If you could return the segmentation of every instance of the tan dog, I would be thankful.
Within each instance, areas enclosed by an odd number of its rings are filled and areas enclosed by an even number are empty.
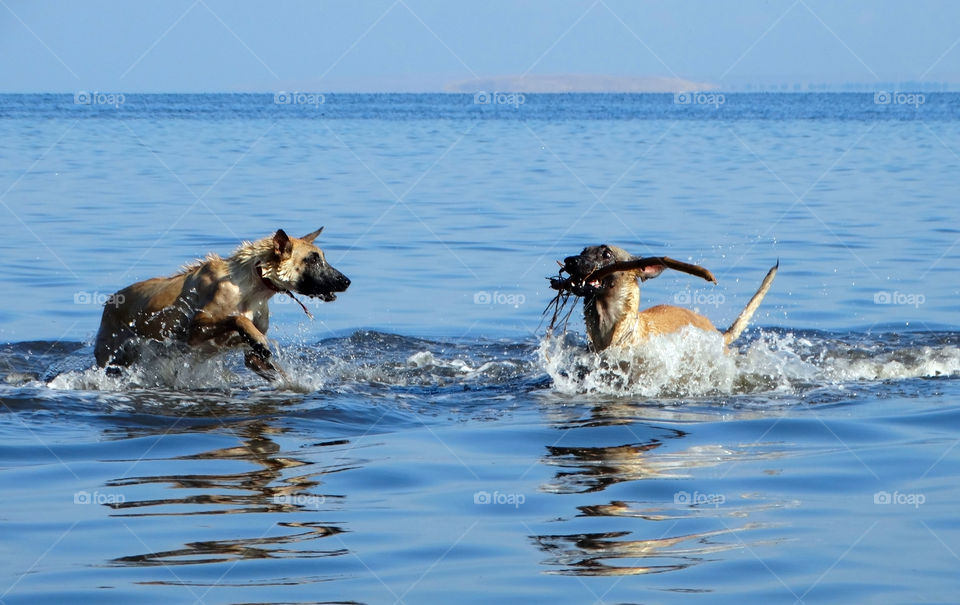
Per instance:
[[[138,282],[119,291],[106,303],[95,345],[95,356],[99,366],[129,366],[140,358],[143,346],[150,341],[183,342],[198,351],[211,354],[230,347],[245,347],[245,365],[269,381],[283,377],[283,372],[270,361],[271,354],[265,334],[269,323],[268,301],[277,292],[296,293],[332,301],[350,285],[350,280],[326,262],[323,251],[312,244],[321,232],[322,228],[301,238],[288,237],[284,230],[278,230],[274,235],[252,243],[244,243],[227,259],[212,254],[171,277],[160,277]]]
[[[580,255],[565,258],[563,266],[578,295],[584,296],[584,317],[591,350],[598,352],[611,347],[627,347],[647,340],[652,336],[675,332],[689,325],[707,331],[717,331],[709,319],[688,309],[669,305],[658,305],[640,312],[640,290],[637,280],[643,281],[660,275],[668,266],[664,264],[652,264],[637,269],[613,272],[596,279],[591,276],[614,264],[642,260],[615,246],[603,245],[586,247]],[[729,345],[741,334],[767,292],[778,269],[778,265],[770,270],[758,290],[732,325],[723,333],[725,345]],[[701,267],[686,265],[697,270],[695,274],[715,282],[710,273]]]

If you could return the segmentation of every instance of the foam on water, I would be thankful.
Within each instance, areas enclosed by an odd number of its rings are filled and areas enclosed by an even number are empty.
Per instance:
[[[208,358],[188,354],[169,355],[151,354],[140,363],[124,369],[118,374],[108,374],[102,367],[88,367],[90,360],[82,353],[73,357],[71,365],[84,364],[58,373],[46,383],[49,388],[57,390],[75,390],[120,391],[145,388],[194,389],[214,389],[238,386],[238,375],[231,363],[229,357],[224,355]]]
[[[572,334],[542,338],[536,346],[532,343],[452,343],[365,332],[312,345],[277,345],[276,361],[285,371],[289,380],[278,386],[270,385],[243,366],[241,356],[234,352],[207,359],[186,355],[154,355],[146,362],[113,375],[91,365],[90,347],[78,348],[47,368],[35,367],[33,373],[49,377],[35,385],[55,390],[118,392],[139,389],[200,390],[230,392],[269,389],[299,393],[393,389],[482,389],[518,385],[530,390],[548,386],[559,394],[593,394],[622,397],[677,398],[766,394],[801,396],[823,388],[843,389],[847,386],[872,382],[960,375],[960,351],[956,335],[918,337],[889,334],[873,337],[862,334],[839,336],[818,333],[762,332],[724,351],[721,335],[689,328],[677,333],[655,338],[629,349],[592,354],[581,337]],[[5,380],[27,383],[11,373]]]
[[[583,343],[570,336],[545,338],[538,349],[540,362],[553,381],[555,389],[566,394],[596,393],[606,395],[652,397],[687,397],[747,394],[766,392],[802,393],[817,387],[857,382],[960,375],[960,348],[951,344],[892,347],[881,341],[853,343],[824,337],[811,338],[790,333],[764,333],[755,339],[725,352],[720,334],[688,328],[674,334],[661,336],[627,349],[605,351],[601,354],[590,353]]]
[[[527,346],[507,345],[505,351],[502,346],[476,345],[466,346],[362,331],[346,338],[339,338],[312,345],[274,345],[276,363],[286,372],[287,380],[276,388],[280,390],[307,393],[328,389],[351,389],[369,387],[426,387],[439,388],[468,385],[480,387],[528,377],[538,371]],[[91,354],[88,346],[58,361],[50,368],[38,368],[37,372],[51,376],[45,385],[54,390],[119,391],[148,388],[183,390],[214,390],[257,389],[268,384],[243,366],[241,356],[235,351],[210,358],[178,352],[171,354],[152,354],[138,364],[113,375],[101,368],[91,367]]]

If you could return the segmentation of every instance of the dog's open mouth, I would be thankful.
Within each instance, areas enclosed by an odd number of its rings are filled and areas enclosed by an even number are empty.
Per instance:
[[[570,280],[566,288],[571,294],[582,297],[587,297],[593,295],[602,288],[601,281],[596,279],[582,278],[575,278],[571,276]]]
[[[601,277],[597,278],[593,276],[596,269],[585,275],[570,273],[563,265],[556,277],[549,278],[551,288],[557,291],[557,294],[544,311],[544,315],[552,315],[548,330],[553,331],[559,322],[565,326],[573,309],[572,306],[561,321],[562,310],[567,306],[568,299],[572,296],[576,297],[589,298],[593,297],[602,287]]]
[[[551,287],[561,293],[567,295],[571,294],[580,297],[585,297],[594,294],[603,287],[601,279],[594,278],[591,274],[585,276],[572,274],[565,277],[561,274],[560,276],[551,279]]]

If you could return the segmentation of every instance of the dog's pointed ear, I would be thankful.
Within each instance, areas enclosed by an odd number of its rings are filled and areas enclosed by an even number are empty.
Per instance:
[[[278,229],[273,238],[274,244],[274,254],[281,260],[289,258],[292,252],[293,245],[286,233],[282,229]]]
[[[652,278],[658,277],[667,267],[664,265],[656,265],[652,266],[646,267],[637,272],[639,277],[641,281],[645,281]]]
[[[635,270],[636,277],[643,281],[657,277],[665,270],[668,268],[665,264],[652,264]],[[633,256],[631,260],[639,260],[640,257]]]
[[[321,228],[309,234],[300,238],[308,243],[313,243],[316,237],[320,235],[324,228],[325,227],[321,227]]]
[[[644,281],[659,276],[665,269],[670,269],[698,277],[715,284],[718,282],[710,271],[703,267],[698,265],[678,261],[665,256],[663,257],[652,257],[646,258],[634,257],[626,264],[641,267],[633,271],[636,277]]]

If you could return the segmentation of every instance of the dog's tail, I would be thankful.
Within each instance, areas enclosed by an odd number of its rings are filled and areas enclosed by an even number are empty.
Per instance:
[[[779,267],[779,259],[776,265],[769,270],[757,291],[750,300],[744,309],[729,328],[723,333],[725,345],[729,345],[739,337],[746,328],[748,323],[761,303],[772,283]]]

